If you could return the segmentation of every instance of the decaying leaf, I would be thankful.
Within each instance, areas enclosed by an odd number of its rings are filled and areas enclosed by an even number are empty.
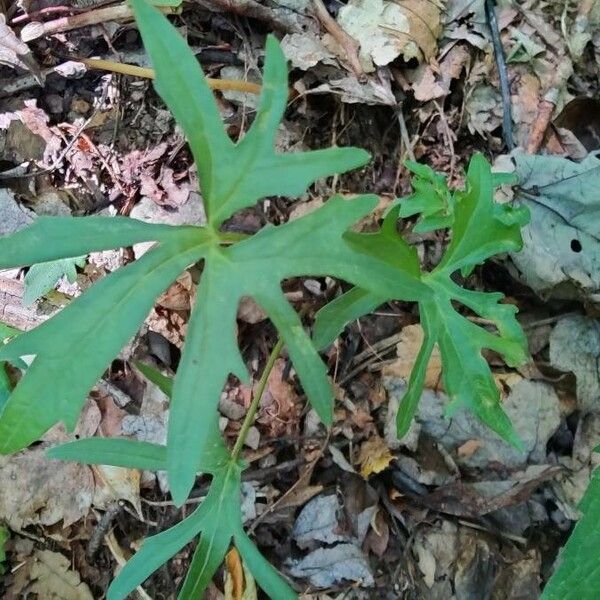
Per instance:
[[[11,577],[7,591],[8,597],[14,598],[29,597],[34,597],[40,600],[94,600],[87,584],[81,581],[81,577],[76,571],[72,570],[69,559],[61,554],[47,550],[35,550]]]
[[[596,411],[600,406],[600,322],[596,319],[588,318],[582,315],[564,316],[556,325],[550,336],[550,360],[553,366],[562,371],[574,373],[577,381],[577,401],[580,408],[585,411]]]
[[[360,58],[366,72],[374,72],[375,66],[385,66],[401,55],[408,61],[412,58],[423,59],[427,62],[434,58],[437,48],[437,39],[441,32],[441,11],[446,3],[442,0],[432,0],[425,2],[418,0],[352,0],[340,9],[338,19],[341,26],[360,43]]]
[[[332,547],[320,548],[315,550],[302,559],[289,561],[289,571],[295,577],[308,579],[312,585],[318,588],[327,588],[341,583],[355,582],[364,587],[372,587],[375,583],[365,556],[359,548],[352,544],[338,544]]]
[[[525,282],[543,297],[574,298],[600,303],[600,206],[597,191],[600,186],[600,158],[593,153],[579,163],[557,156],[529,155],[516,151],[512,155],[519,181],[518,200],[530,209],[531,219],[523,232],[525,244],[520,252],[511,254],[511,258],[521,273]]]
[[[46,453],[47,447],[43,445],[8,457],[0,457],[0,520],[4,521],[13,529],[17,531],[28,525],[35,524],[52,525],[61,521],[67,526],[87,515],[91,505],[94,491],[94,482],[91,470],[88,466],[71,463],[58,463],[47,458]]]

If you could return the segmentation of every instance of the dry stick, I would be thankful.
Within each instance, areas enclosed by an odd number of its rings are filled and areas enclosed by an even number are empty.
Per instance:
[[[32,22],[26,25],[21,31],[21,38],[23,42],[31,41],[40,37],[68,31],[86,26],[100,24],[109,21],[128,19],[133,19],[133,12],[131,7],[127,3],[119,5],[106,7],[75,15],[68,16],[45,22]],[[171,7],[159,7],[159,10],[165,14],[177,14],[179,9]]]
[[[360,63],[358,54],[360,48],[360,44],[342,28],[331,15],[321,0],[312,0],[314,9],[317,17],[329,33],[333,36],[343,49],[346,55],[349,65],[359,81],[364,84],[367,80],[367,77]]]
[[[540,149],[557,103],[559,92],[558,88],[552,88],[546,95],[539,105],[536,119],[532,126],[527,142],[526,151],[529,154],[535,154]]]
[[[155,70],[130,64],[117,62],[101,59],[85,59],[77,58],[76,61],[85,64],[88,68],[107,71],[144,78],[151,79],[155,79]],[[261,91],[261,86],[256,83],[238,80],[206,78],[210,88],[214,90],[244,92],[258,95]]]
[[[236,461],[239,457],[249,430],[252,425],[261,400],[267,385],[269,376],[282,349],[284,341],[280,338],[273,349],[268,359],[258,384],[256,393],[253,398],[245,417],[238,435],[236,442],[232,451],[232,460]]]
[[[485,0],[485,11],[491,33],[495,57],[500,83],[500,87],[503,105],[503,135],[505,144],[510,152],[515,147],[512,129],[512,116],[510,87],[502,43],[493,0]]]

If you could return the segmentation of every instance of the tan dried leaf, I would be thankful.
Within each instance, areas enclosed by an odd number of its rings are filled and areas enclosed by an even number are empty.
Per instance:
[[[269,377],[268,384],[262,399],[257,421],[267,428],[271,437],[278,437],[284,435],[291,435],[298,430],[301,405],[293,386],[283,378],[286,362],[282,359],[277,359]]]
[[[141,474],[139,470],[105,465],[93,465],[92,468],[96,482],[96,486],[93,499],[93,505],[104,510],[115,501],[120,500],[125,500],[132,504],[139,516],[143,519],[140,496],[140,484]]]
[[[82,582],[79,574],[75,571],[70,569],[70,561],[62,554],[46,550],[35,550],[34,554],[25,561],[15,573],[11,579],[6,594],[6,598],[34,597],[38,600],[93,600],[93,597],[86,583]]]
[[[441,12],[445,5],[444,0],[430,0],[426,2],[419,0],[352,0],[339,10],[338,21],[344,30],[356,39],[360,45],[360,60],[366,72],[373,72],[376,66],[387,65],[401,55],[407,60],[414,58],[428,62],[435,57],[437,50],[437,40],[442,31]]]
[[[384,376],[397,377],[408,380],[424,338],[424,334],[421,325],[410,325],[403,328],[400,341],[397,345],[397,360],[390,364],[384,367],[383,372]],[[443,391],[441,375],[442,371],[442,362],[439,350],[436,346],[427,367],[425,381],[425,387],[431,389]]]
[[[86,516],[91,505],[94,488],[94,481],[91,469],[87,466],[69,462],[51,460],[46,457],[46,444],[13,455],[0,457],[0,521],[5,521],[11,529],[18,531],[27,526],[35,524],[52,525],[62,520],[65,527]]]

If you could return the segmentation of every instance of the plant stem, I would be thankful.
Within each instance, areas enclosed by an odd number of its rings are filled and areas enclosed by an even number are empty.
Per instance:
[[[232,460],[237,462],[249,430],[252,425],[259,405],[267,385],[269,376],[280,353],[283,346],[283,340],[281,337],[272,350],[259,381],[256,392],[253,398],[243,422],[232,452]]]

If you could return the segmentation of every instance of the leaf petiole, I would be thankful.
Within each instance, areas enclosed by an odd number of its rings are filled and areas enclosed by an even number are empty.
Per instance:
[[[231,455],[231,461],[237,462],[249,430],[252,425],[259,405],[267,385],[269,376],[280,353],[284,343],[281,337],[272,350],[261,376],[257,388],[242,425]]]

